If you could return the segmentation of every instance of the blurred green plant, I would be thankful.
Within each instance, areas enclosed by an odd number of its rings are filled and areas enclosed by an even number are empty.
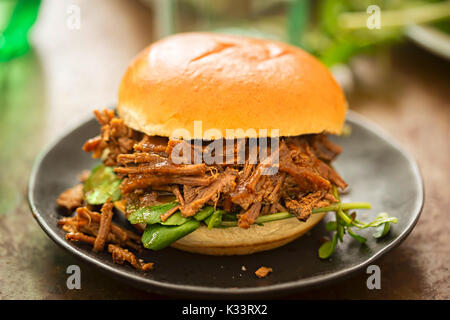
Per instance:
[[[432,23],[444,30],[449,30],[450,6],[450,1],[424,0],[415,0],[411,1],[401,0],[368,1],[364,0],[323,0],[314,2],[316,10],[310,11],[314,13],[309,16],[306,23],[304,11],[313,3],[307,0],[294,0],[291,5],[289,22],[287,27],[290,42],[303,48],[316,56],[329,66],[339,63],[346,63],[352,56],[362,53],[372,52],[378,48],[400,42],[404,39],[405,27],[412,24],[428,24]],[[367,12],[368,5],[377,5],[380,9],[381,27],[377,29],[368,29],[367,20],[371,14]]]
[[[36,20],[41,0],[0,0],[0,62],[7,61],[28,51],[29,47],[28,40],[28,35],[29,31]]]

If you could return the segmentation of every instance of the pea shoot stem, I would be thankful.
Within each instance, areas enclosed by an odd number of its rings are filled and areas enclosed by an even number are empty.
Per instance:
[[[367,202],[354,202],[350,203],[338,203],[328,206],[320,208],[316,208],[312,210],[312,213],[317,213],[333,211],[337,211],[340,209],[344,211],[358,209],[371,209],[371,204]]]
[[[342,219],[351,224],[351,220],[343,211],[347,210],[360,209],[371,209],[370,203],[364,202],[355,202],[353,203],[338,203],[330,206],[319,208],[313,209],[311,213],[320,213],[332,211],[341,211],[347,217]],[[255,223],[259,224],[262,223],[279,220],[296,217],[294,215],[287,212],[280,212],[278,213],[261,216],[258,217]],[[238,226],[238,221],[222,221],[220,227],[234,227]]]

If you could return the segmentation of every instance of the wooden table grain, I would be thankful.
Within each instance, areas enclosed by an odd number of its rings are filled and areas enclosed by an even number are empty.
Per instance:
[[[39,19],[32,33],[33,50],[27,54],[1,66],[0,75],[0,299],[162,299],[167,298],[139,290],[125,284],[76,259],[51,241],[32,218],[26,199],[26,186],[32,162],[40,149],[51,141],[67,127],[88,116],[93,109],[114,104],[122,74],[131,58],[154,39],[152,13],[138,1],[106,0],[86,1],[43,1]],[[403,243],[378,261],[382,273],[381,290],[369,290],[366,286],[367,273],[363,272],[339,283],[286,297],[292,299],[450,299],[450,221],[448,217],[450,169],[450,64],[408,43],[392,50],[388,71],[380,72],[379,64],[373,59],[362,60],[354,65],[357,75],[355,89],[348,97],[351,108],[369,118],[391,133],[418,161],[424,179],[426,198],[423,213],[415,229]],[[81,290],[68,290],[66,286],[66,267],[77,263],[82,269],[83,281]],[[80,29],[69,29],[67,23],[69,5],[80,7]]]

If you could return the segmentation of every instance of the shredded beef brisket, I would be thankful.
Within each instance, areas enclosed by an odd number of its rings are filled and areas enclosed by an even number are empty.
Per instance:
[[[113,217],[113,204],[109,201],[103,205],[101,209],[101,215],[100,224],[98,232],[96,239],[94,243],[93,250],[97,252],[102,251],[106,242],[108,238],[108,234],[110,233],[112,217]]]
[[[211,201],[215,207],[219,199],[221,193],[230,193],[235,187],[235,180],[238,172],[234,169],[226,168],[225,171],[219,174],[215,181],[208,186],[196,188],[194,192],[195,196],[192,200],[180,208],[180,210],[185,217],[193,216],[197,212],[208,202]]]
[[[152,270],[154,264],[152,263],[144,263],[137,258],[133,253],[126,249],[124,249],[116,245],[110,244],[108,246],[108,252],[112,254],[112,258],[114,263],[119,264],[123,264],[125,261],[129,263],[134,267],[139,270],[146,271]]]
[[[309,218],[312,213],[312,209],[316,207],[322,207],[318,204],[329,204],[325,201],[321,201],[325,198],[325,193],[322,191],[316,191],[316,192],[308,194],[298,199],[287,198],[285,201],[286,208],[297,217],[300,221],[305,221]]]
[[[249,228],[256,220],[257,219],[260,212],[262,206],[261,202],[257,202],[257,203],[252,204],[252,206],[244,213],[239,216],[238,225],[239,227],[244,228]]]
[[[86,207],[79,207],[76,211],[74,217],[66,217],[59,220],[58,224],[67,232],[66,239],[71,241],[87,243],[93,246],[93,250],[97,252],[104,250],[105,243],[108,243],[108,251],[113,255],[113,262],[123,264],[126,260],[137,269],[145,271],[152,270],[153,263],[144,263],[136,258],[134,254],[126,249],[121,248],[124,246],[139,252],[143,249],[140,244],[140,236],[128,230],[122,228],[111,222],[113,213],[112,211],[113,207],[112,203],[108,202],[101,207],[101,214],[93,211]]]
[[[93,153],[94,157],[102,157],[106,165],[113,166],[116,173],[123,178],[121,189],[124,199],[130,202],[154,203],[160,193],[171,193],[179,203],[179,209],[184,217],[192,216],[207,204],[239,214],[239,227],[247,228],[256,221],[258,216],[287,210],[303,221],[308,219],[313,209],[336,201],[331,192],[333,184],[343,189],[348,185],[331,166],[331,162],[341,152],[341,148],[328,140],[325,134],[311,134],[294,137],[280,138],[278,147],[271,151],[267,161],[262,160],[259,148],[248,139],[236,139],[232,144],[227,140],[222,141],[223,149],[212,150],[204,143],[168,139],[164,137],[150,136],[135,131],[127,126],[110,111],[96,112],[96,117],[102,127],[100,135],[86,142],[84,150]],[[221,164],[207,162],[197,163],[198,156],[206,152],[212,152],[208,155],[224,160]],[[277,168],[274,174],[268,175],[263,172],[268,168]],[[171,210],[162,217],[166,219],[175,211]],[[260,160],[256,163],[252,160],[256,157]],[[227,144],[234,147],[226,150]],[[177,155],[176,161],[171,157]],[[233,161],[226,161],[231,157]]]
[[[62,193],[61,193],[57,199],[57,204],[62,207],[63,207],[70,211],[76,208],[81,206],[83,202],[83,186],[82,184],[78,184],[73,187],[66,190]]]
[[[269,273],[273,272],[273,269],[269,267],[262,266],[255,271],[255,275],[259,278],[264,278],[268,276],[269,274]]]
[[[95,110],[94,113],[101,126],[101,131],[100,135],[89,140],[83,145],[83,150],[87,152],[93,152],[93,158],[99,158],[104,157],[104,163],[108,166],[114,166],[118,165],[117,156],[121,154],[131,153],[133,150],[133,146],[142,138],[142,134],[126,126],[123,120],[115,117],[113,110],[105,110],[102,112]]]

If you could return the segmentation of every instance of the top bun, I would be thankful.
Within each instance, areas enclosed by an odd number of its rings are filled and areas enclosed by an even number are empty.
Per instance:
[[[209,129],[217,129],[214,138],[226,137],[226,129],[243,129],[242,133],[232,136],[236,138],[267,136],[292,136],[325,132],[335,134],[340,134],[344,122],[347,105],[343,92],[327,68],[315,58],[301,49],[284,43],[268,40],[210,33],[185,33],[168,37],[154,43],[141,52],[128,68],[122,80],[119,92],[118,113],[128,126],[149,135],[172,136],[175,129],[186,129],[190,134],[190,138],[204,138],[198,130],[194,130],[194,121],[200,120],[203,133]],[[258,129],[267,129],[267,133],[260,133]],[[271,129],[279,129],[278,133],[271,133]],[[254,128],[254,132],[246,130]]]

